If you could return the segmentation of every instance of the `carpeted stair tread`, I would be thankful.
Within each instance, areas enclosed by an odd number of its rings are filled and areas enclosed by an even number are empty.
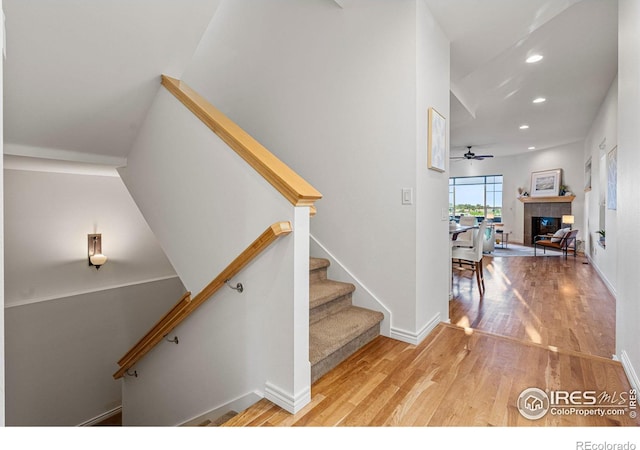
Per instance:
[[[309,266],[309,270],[312,271],[324,268],[329,267],[330,263],[329,260],[322,258],[317,258],[311,257],[310,259]]]
[[[336,299],[352,293],[356,290],[353,284],[330,280],[318,280],[310,284],[309,298],[310,310]]]
[[[350,306],[311,325],[309,329],[309,358],[312,365],[324,359],[362,334],[382,321],[383,317],[382,313],[354,306]]]

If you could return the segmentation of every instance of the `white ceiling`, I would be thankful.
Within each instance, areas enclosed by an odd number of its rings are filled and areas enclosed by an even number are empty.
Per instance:
[[[7,33],[7,56],[4,73],[4,114],[5,150],[16,155],[77,160],[84,162],[116,162],[128,153],[141,122],[159,87],[159,73],[181,76],[220,0],[115,0],[103,1],[71,0],[3,0]],[[450,117],[452,155],[464,153],[466,145],[473,145],[476,152],[504,155],[526,151],[529,146],[544,149],[583,139],[617,71],[617,0],[424,0],[451,40],[451,75],[452,99]],[[532,52],[540,52],[545,58],[535,65],[527,65],[523,59]],[[538,96],[547,97],[547,103],[532,105],[532,99]],[[517,128],[523,122],[531,126],[523,132]]]
[[[470,144],[474,153],[501,156],[527,152],[532,145],[538,150],[583,140],[617,72],[617,0],[424,0],[451,41],[451,155],[460,156]],[[528,65],[524,60],[533,53],[543,54],[544,60]],[[537,96],[548,100],[540,104],[531,103]],[[530,129],[519,130],[520,124],[528,124]]]
[[[220,0],[111,0],[107,1],[65,0],[4,0],[7,48],[4,69],[4,142],[20,146],[6,146],[9,153],[67,159],[82,155],[83,162],[87,162],[86,154],[96,155],[95,162],[116,161],[128,153],[142,121],[159,87],[160,73],[180,75],[191,58]]]

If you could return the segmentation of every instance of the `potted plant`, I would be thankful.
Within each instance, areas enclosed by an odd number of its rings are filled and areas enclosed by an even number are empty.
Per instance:
[[[599,237],[600,242],[604,242],[605,240],[605,230],[602,229],[597,231],[597,232],[600,236],[600,239]]]

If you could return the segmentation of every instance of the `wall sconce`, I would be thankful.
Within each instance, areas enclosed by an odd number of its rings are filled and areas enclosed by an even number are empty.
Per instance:
[[[101,234],[88,234],[88,254],[89,266],[94,266],[97,270],[107,261],[107,257],[102,253],[101,242]]]
[[[574,216],[572,215],[562,215],[562,222],[563,226],[565,224],[569,225],[570,230],[571,229],[573,224],[574,224]]]

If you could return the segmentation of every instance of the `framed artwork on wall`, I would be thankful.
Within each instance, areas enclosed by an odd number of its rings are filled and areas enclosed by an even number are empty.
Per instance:
[[[430,107],[428,117],[429,122],[428,131],[428,147],[427,162],[428,168],[436,171],[443,172],[446,170],[446,119],[433,108]]]
[[[531,178],[531,185],[530,196],[535,197],[543,197],[558,196],[561,182],[561,168],[552,170],[533,172]]]
[[[617,147],[614,147],[607,155],[607,209],[612,210],[617,210]]]
[[[591,190],[591,172],[592,168],[591,157],[589,157],[589,158],[585,163],[585,180],[584,191],[587,192]]]

